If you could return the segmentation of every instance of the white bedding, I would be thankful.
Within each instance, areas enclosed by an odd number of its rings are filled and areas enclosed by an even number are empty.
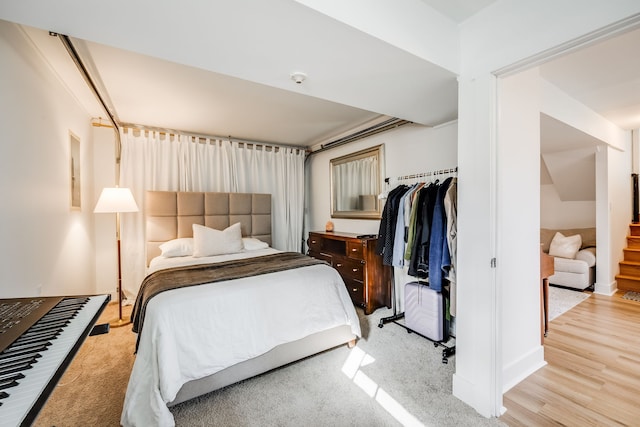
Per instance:
[[[355,335],[361,336],[358,318],[343,281],[336,270],[326,265],[316,265],[253,277],[177,289],[164,292],[151,299],[148,304],[138,350],[127,389],[121,420],[122,426],[174,426],[174,419],[166,404],[173,401],[182,385],[191,380],[207,376],[240,362],[260,355],[281,344],[303,338],[316,332],[347,324]],[[163,268],[263,255],[278,252],[272,248],[236,254],[202,258],[187,257],[171,258],[155,258],[150,264],[150,272]]]

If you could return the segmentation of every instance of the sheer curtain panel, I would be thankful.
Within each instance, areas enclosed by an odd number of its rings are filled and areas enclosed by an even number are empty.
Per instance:
[[[139,213],[123,215],[121,222],[123,261],[122,266],[123,288],[128,297],[135,297],[146,272],[144,211],[145,192],[149,190],[172,191],[237,192],[268,193],[272,195],[272,246],[280,250],[299,251],[301,246],[304,202],[304,164],[305,152],[301,149],[268,146],[207,138],[196,138],[186,135],[172,135],[151,131],[134,130],[125,128],[121,130],[122,147],[120,185],[131,189],[141,209]]]

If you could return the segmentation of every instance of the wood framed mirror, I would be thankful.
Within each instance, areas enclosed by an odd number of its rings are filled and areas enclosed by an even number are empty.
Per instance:
[[[331,175],[331,218],[369,219],[381,219],[382,204],[378,197],[381,192],[383,175],[382,167],[383,163],[383,144],[330,160]]]

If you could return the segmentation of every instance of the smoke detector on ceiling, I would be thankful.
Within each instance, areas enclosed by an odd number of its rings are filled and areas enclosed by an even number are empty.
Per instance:
[[[307,76],[305,73],[301,72],[293,72],[290,76],[293,81],[297,84],[301,84],[306,78]]]

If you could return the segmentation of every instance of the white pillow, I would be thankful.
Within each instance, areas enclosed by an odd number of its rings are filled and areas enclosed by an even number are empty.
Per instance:
[[[240,222],[238,222],[228,227],[222,231],[207,227],[197,224],[193,224],[193,236],[194,242],[193,257],[201,257],[241,252],[243,248]]]
[[[168,258],[173,257],[187,256],[192,255],[193,251],[193,238],[178,238],[166,242],[160,245],[159,247],[161,251],[161,256]]]
[[[561,233],[557,231],[550,244],[549,255],[556,257],[571,259],[575,259],[576,255],[580,248],[582,243],[581,235],[578,234],[566,237]]]
[[[270,247],[267,243],[255,238],[244,237],[246,238],[242,238],[243,245],[245,250],[250,250],[248,251],[263,249]]]

